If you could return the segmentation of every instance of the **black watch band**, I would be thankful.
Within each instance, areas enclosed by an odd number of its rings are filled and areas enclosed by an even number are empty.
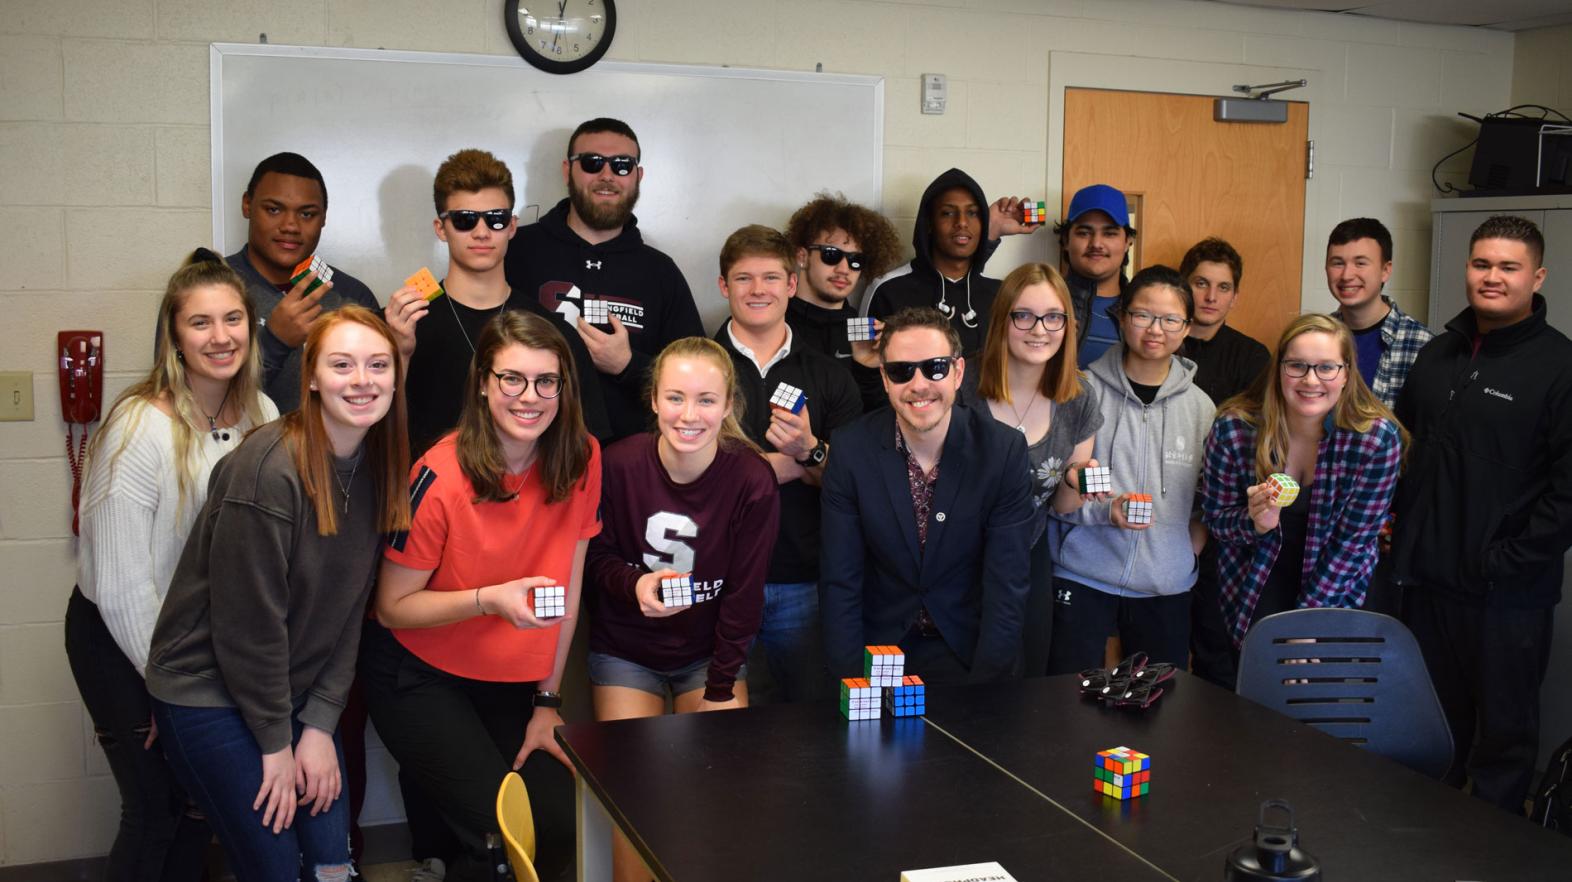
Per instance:
[[[815,446],[812,448],[804,458],[796,460],[797,463],[805,467],[816,467],[824,464],[827,458],[828,445],[825,440],[819,439]]]
[[[559,709],[563,706],[563,700],[560,693],[547,691],[538,691],[534,694],[533,701],[533,707],[541,707]]]

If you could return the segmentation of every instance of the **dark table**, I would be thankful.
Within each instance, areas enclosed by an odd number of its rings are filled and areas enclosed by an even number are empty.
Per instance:
[[[1199,679],[1180,673],[1157,704],[1142,713],[1109,708],[1079,699],[1071,676],[1038,679],[937,693],[927,703],[927,721],[986,756],[1032,788],[1184,882],[1218,881],[1227,854],[1249,833],[1261,801],[1278,797],[1292,804],[1303,847],[1318,858],[1328,882],[1359,880],[1572,880],[1572,838],[1558,836],[1377,755],[1359,749]],[[1098,750],[1125,745],[1152,756],[1152,790],[1123,813],[1109,812],[1090,786],[1090,761]]]
[[[610,819],[628,834],[659,880],[688,882],[897,881],[902,870],[997,861],[1020,880],[1083,879],[1092,867],[1111,880],[1162,880],[1169,878],[1024,787],[973,752],[915,718],[847,723],[831,704],[787,705],[560,727],[556,735],[578,770],[579,854],[580,879],[610,879]]]
[[[1071,677],[1045,678],[987,686],[930,688],[926,718],[847,723],[831,704],[791,705],[560,727],[556,735],[578,770],[580,879],[610,879],[610,826],[624,829],[661,881],[816,880],[894,882],[905,869],[997,861],[1020,880],[1219,880],[1227,853],[1249,838],[1261,800],[1280,797],[1293,804],[1304,847],[1319,858],[1329,882],[1356,880],[1572,880],[1572,841],[1182,673],[1158,704],[1144,713],[1115,710],[1079,700]],[[1097,751],[1122,744],[1152,755],[1152,793],[1124,804],[1092,792],[1092,759]]]

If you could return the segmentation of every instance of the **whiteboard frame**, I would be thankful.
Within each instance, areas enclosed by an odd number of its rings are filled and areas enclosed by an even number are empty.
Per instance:
[[[230,201],[223,182],[223,63],[226,56],[324,59],[525,69],[530,66],[518,55],[497,55],[264,44],[220,43],[210,43],[210,162],[213,241],[223,248]],[[873,87],[874,112],[869,121],[875,153],[874,209],[883,212],[884,139],[884,76],[642,62],[602,61],[593,69],[627,73],[710,78],[752,79],[801,83],[811,82]]]

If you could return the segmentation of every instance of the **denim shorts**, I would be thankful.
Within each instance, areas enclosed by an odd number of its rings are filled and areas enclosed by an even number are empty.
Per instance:
[[[663,697],[670,693],[673,697],[705,688],[711,659],[704,659],[681,668],[669,671],[658,671],[610,654],[591,651],[588,657],[588,674],[593,686],[613,686],[631,688]],[[745,663],[737,674],[737,681],[745,680],[747,671]]]

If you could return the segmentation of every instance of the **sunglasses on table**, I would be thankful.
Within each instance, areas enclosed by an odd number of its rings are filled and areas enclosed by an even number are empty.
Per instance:
[[[853,271],[862,271],[864,254],[860,252],[847,251],[835,246],[823,245],[809,245],[806,250],[817,251],[822,262],[828,266],[838,266],[844,258],[848,263],[848,268]]]
[[[1303,378],[1313,369],[1317,377],[1324,382],[1329,382],[1337,378],[1347,365],[1341,362],[1331,362],[1311,363],[1300,360],[1282,360],[1281,366],[1284,373],[1291,378]]]
[[[451,223],[457,231],[466,232],[473,230],[482,218],[490,229],[498,231],[505,230],[512,218],[511,209],[495,209],[482,212],[471,210],[450,210],[442,212],[438,217]]]
[[[911,382],[919,370],[925,378],[934,381],[942,380],[948,376],[956,359],[955,357],[936,357],[919,361],[898,361],[886,362],[881,366],[885,376],[893,383],[898,385]]]
[[[639,164],[639,158],[627,155],[620,155],[608,157],[597,153],[579,153],[568,156],[568,162],[577,162],[582,170],[587,174],[599,174],[609,161],[613,172],[616,176],[625,177],[632,173]]]
[[[533,383],[537,395],[543,399],[554,399],[561,393],[562,380],[560,376],[555,374],[542,374],[532,379],[524,375],[509,371],[498,372],[490,371],[498,381],[502,394],[509,398],[518,398]]]

